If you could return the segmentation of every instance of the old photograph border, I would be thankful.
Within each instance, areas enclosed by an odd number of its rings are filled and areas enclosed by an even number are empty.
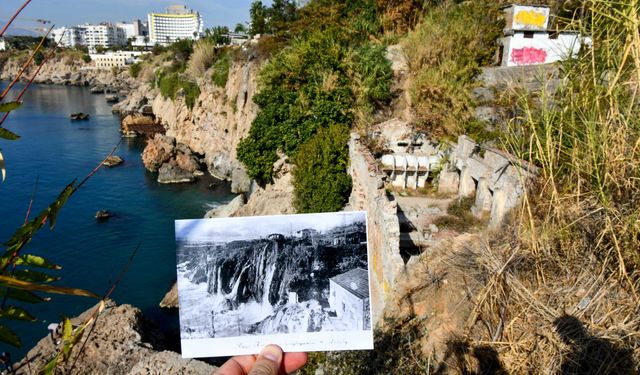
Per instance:
[[[265,344],[277,343],[286,351],[325,351],[373,349],[373,333],[371,325],[371,269],[367,219],[366,211],[346,211],[333,213],[183,220],[176,220],[177,264],[182,353],[185,358],[226,356],[258,353]]]

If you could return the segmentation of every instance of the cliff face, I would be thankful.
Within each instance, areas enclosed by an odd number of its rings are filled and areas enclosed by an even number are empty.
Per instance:
[[[36,83],[85,86],[105,85],[122,89],[127,90],[138,86],[138,81],[130,77],[128,70],[124,69],[116,74],[110,70],[99,70],[93,67],[92,63],[87,63],[76,57],[60,54],[48,61],[42,68],[34,81]],[[27,58],[27,55],[18,55],[8,59],[2,68],[0,75],[0,80],[10,80],[17,76]],[[23,75],[23,79],[28,79],[34,75],[38,67],[32,64]]]
[[[205,161],[211,174],[222,179],[231,179],[235,169],[243,168],[236,158],[236,151],[239,141],[247,136],[252,122],[259,108],[253,103],[252,99],[257,87],[257,76],[260,66],[255,60],[248,59],[243,61],[237,61],[232,65],[226,87],[220,88],[211,83],[209,77],[201,78],[198,83],[201,93],[192,110],[188,109],[183,99],[179,97],[174,101],[164,98],[160,94],[156,96],[152,104],[154,114],[167,130],[166,135],[176,138],[177,143],[182,143],[190,147],[194,152],[205,155]]]

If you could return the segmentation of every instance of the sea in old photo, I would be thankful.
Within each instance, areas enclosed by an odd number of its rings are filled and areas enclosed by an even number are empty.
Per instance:
[[[366,212],[340,212],[342,213],[176,221],[176,230],[181,332],[182,340],[290,334],[298,335],[306,333],[371,331],[367,245]]]

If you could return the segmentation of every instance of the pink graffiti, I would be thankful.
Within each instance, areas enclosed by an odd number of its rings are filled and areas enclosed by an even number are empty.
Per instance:
[[[544,63],[547,58],[547,53],[544,49],[540,49],[531,47],[526,47],[518,49],[513,49],[511,55],[512,61],[518,65],[526,65]]]

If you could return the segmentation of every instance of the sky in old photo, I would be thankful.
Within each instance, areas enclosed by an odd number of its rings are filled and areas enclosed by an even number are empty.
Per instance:
[[[176,238],[180,240],[226,242],[236,240],[249,240],[263,238],[271,234],[295,235],[297,231],[304,229],[313,229],[323,232],[338,226],[347,225],[360,221],[364,221],[366,217],[364,212],[341,212],[337,213],[256,217],[193,220],[176,220]]]

